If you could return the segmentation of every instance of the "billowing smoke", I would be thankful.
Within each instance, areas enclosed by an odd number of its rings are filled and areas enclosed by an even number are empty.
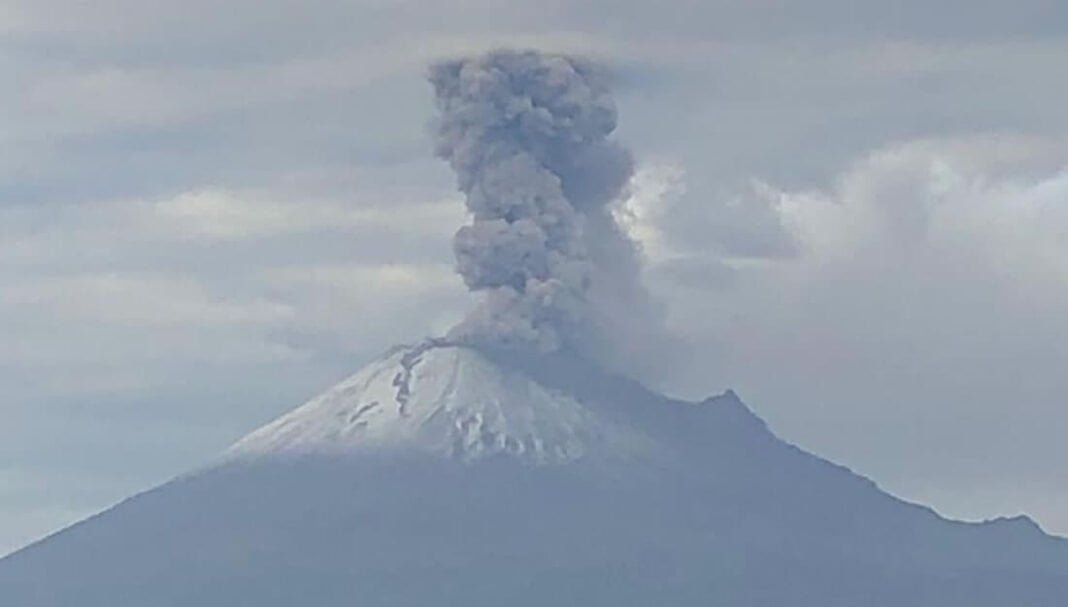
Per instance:
[[[432,67],[430,77],[440,114],[436,130],[436,152],[453,167],[473,221],[459,230],[454,241],[457,268],[469,289],[485,294],[482,303],[451,333],[450,338],[489,347],[549,352],[568,349],[601,359],[623,360],[656,332],[656,311],[639,282],[638,250],[615,222],[612,211],[633,171],[632,155],[609,137],[616,128],[617,114],[605,74],[584,60],[530,51],[496,51],[476,58],[445,62]]]

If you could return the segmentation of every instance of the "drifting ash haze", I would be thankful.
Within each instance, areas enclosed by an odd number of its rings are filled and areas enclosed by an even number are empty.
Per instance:
[[[731,392],[699,402],[671,400],[607,369],[620,364],[610,350],[636,350],[653,308],[637,282],[636,252],[611,219],[611,206],[631,170],[627,154],[608,139],[616,121],[602,76],[581,61],[532,53],[500,52],[434,68],[432,78],[442,111],[438,150],[456,169],[474,221],[456,235],[456,252],[461,276],[486,299],[449,337],[394,349],[327,392],[240,440],[215,464],[142,494],[0,561],[0,604],[24,607],[219,607],[505,605],[527,606],[936,607],[1063,607],[1068,596],[1068,542],[1047,535],[1025,516],[973,525],[946,520],[929,509],[897,500],[870,481],[781,441]]]

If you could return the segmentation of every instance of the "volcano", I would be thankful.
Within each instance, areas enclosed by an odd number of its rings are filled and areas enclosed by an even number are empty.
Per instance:
[[[698,403],[669,399],[577,359],[560,356],[526,360],[436,341],[394,349],[317,398],[246,436],[210,465],[153,489],[0,560],[0,604],[22,607],[206,607],[512,605],[832,606],[1061,607],[1068,598],[1068,541],[1049,536],[1024,516],[975,524],[945,520],[930,509],[893,498],[867,479],[779,440],[731,391]]]

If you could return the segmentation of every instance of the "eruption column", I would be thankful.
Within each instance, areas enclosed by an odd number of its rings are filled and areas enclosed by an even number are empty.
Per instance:
[[[473,221],[459,230],[453,240],[457,269],[470,289],[485,294],[482,303],[451,332],[450,339],[496,348],[530,350],[543,353],[569,349],[585,354],[604,348],[611,337],[651,307],[638,281],[639,268],[637,250],[612,218],[611,207],[632,173],[631,155],[609,137],[616,127],[616,111],[604,74],[584,60],[535,52],[496,51],[477,58],[440,63],[431,68],[430,77],[440,115],[436,130],[436,151],[455,171]]]

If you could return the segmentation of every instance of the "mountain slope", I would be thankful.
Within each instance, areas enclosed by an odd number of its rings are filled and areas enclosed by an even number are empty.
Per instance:
[[[398,348],[303,406],[245,437],[229,451],[238,456],[289,453],[314,453],[419,452],[467,461],[494,456],[510,456],[532,463],[564,463],[597,456],[636,456],[653,446],[638,433],[598,415],[567,394],[547,388],[517,369],[501,368],[468,348],[440,347],[430,342],[409,349]]]
[[[0,603],[30,607],[308,605],[637,605],[1031,607],[1061,606],[1068,595],[1068,542],[1046,536],[1026,518],[977,525],[945,521],[930,510],[889,497],[869,481],[780,441],[731,392],[698,404],[669,400],[572,360],[520,362],[489,358],[472,350],[427,344],[396,350],[320,397],[238,442],[219,464],[152,490],[0,561]]]

